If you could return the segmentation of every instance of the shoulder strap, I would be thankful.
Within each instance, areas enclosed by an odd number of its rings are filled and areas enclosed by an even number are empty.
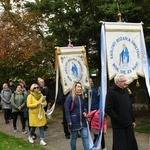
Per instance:
[[[91,118],[91,122],[95,114],[98,110],[96,110],[93,114]]]
[[[14,99],[16,94],[14,91]],[[22,92],[23,98],[24,96],[24,92]]]

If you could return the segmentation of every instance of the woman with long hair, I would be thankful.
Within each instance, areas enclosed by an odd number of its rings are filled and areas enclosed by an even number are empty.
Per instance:
[[[76,150],[76,142],[78,134],[78,132],[80,132],[84,149],[85,150],[89,150],[88,137],[88,133],[86,120],[83,114],[87,112],[86,107],[86,100],[84,99],[83,92],[82,84],[79,82],[75,82],[77,83],[74,83],[72,90],[68,96],[65,102],[65,112],[68,125],[69,128],[71,133],[71,137],[70,142],[71,150]]]

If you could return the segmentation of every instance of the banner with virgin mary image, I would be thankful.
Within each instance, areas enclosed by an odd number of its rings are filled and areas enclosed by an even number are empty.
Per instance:
[[[57,67],[59,67],[60,76],[61,80],[62,87],[63,89],[63,93],[66,94],[70,91],[72,87],[75,82],[81,82],[83,88],[90,88],[89,79],[88,65],[87,64],[86,51],[84,46],[75,46],[73,47],[57,47],[56,50],[56,63]]]

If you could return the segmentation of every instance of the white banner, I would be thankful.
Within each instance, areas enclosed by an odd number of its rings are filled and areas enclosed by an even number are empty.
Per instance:
[[[107,23],[109,22],[105,23],[106,43],[107,56],[108,66],[108,73],[110,81],[117,73],[125,74],[127,78],[127,82],[130,83],[135,79],[138,79],[138,75],[145,77],[144,76],[144,75],[142,63],[142,57],[141,29],[141,22],[140,24],[138,23]]]
[[[133,23],[111,22],[103,22],[101,29],[101,47],[100,51],[101,53],[101,84],[100,107],[99,105],[100,111],[100,117],[99,115],[100,121],[99,119],[100,124],[102,123],[102,119],[104,115],[105,101],[106,94],[107,90],[107,70],[108,68],[108,72],[109,80],[111,80],[116,74],[120,73],[124,74],[127,78],[128,83],[132,82],[133,80],[138,78],[138,75],[145,76],[146,85],[148,90],[149,96],[150,94],[150,78],[148,60],[145,43],[142,25],[141,23]],[[98,150],[101,148],[101,137],[102,133],[101,133],[97,143],[97,145],[94,145],[95,149]]]
[[[74,82],[81,82],[84,88],[90,88],[89,79],[89,74],[87,65],[86,54],[85,48],[81,46],[76,46],[78,47],[63,47],[57,48],[58,64],[60,71],[61,81],[63,89],[63,93],[66,94],[70,91],[72,87]]]

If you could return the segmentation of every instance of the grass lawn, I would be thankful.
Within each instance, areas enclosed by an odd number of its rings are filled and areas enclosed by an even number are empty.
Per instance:
[[[150,134],[150,117],[149,112],[147,113],[145,115],[145,112],[142,116],[141,114],[139,118],[137,115],[136,124],[135,132],[146,133]]]
[[[45,148],[43,148],[43,147],[32,144],[30,144],[30,143],[23,140],[15,137],[13,136],[7,135],[1,132],[0,133],[0,150],[45,150]]]
[[[21,139],[17,138],[13,136],[7,135],[1,132],[0,133],[0,140],[1,138],[0,143],[0,150],[45,150],[45,148],[43,148],[43,147],[32,144],[29,143]]]

